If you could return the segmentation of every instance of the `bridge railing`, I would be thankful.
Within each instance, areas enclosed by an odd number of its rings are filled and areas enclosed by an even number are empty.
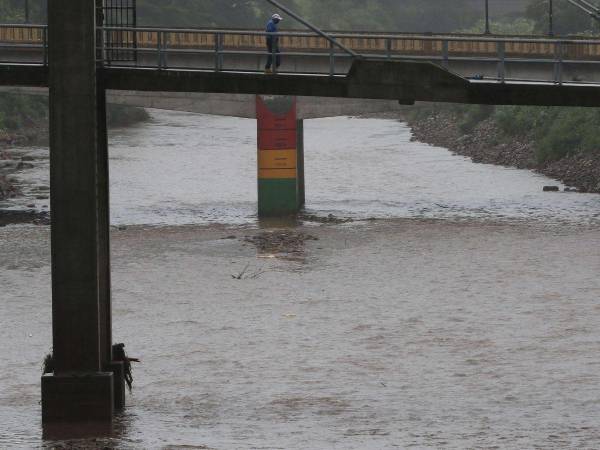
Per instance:
[[[0,24],[0,64],[23,64],[23,63],[48,65],[48,29],[46,25],[15,24]]]
[[[477,79],[483,78],[501,81],[549,81],[560,83],[564,81],[564,68],[574,64],[596,65],[600,70],[600,40],[572,38],[568,39],[553,39],[534,37],[515,37],[458,35],[379,34],[373,33],[329,33],[339,42],[368,59],[409,60],[432,61],[448,69],[463,66],[462,74]],[[266,40],[269,34],[261,31],[207,29],[107,28],[102,29],[106,38],[112,33],[130,33],[130,41],[137,41],[138,66],[165,69],[187,69],[227,71],[262,72],[264,64],[269,55],[266,49]],[[346,75],[353,58],[323,38],[310,32],[282,32],[276,34],[279,41],[283,63],[280,73],[323,74],[333,76]],[[544,67],[545,76],[519,77],[511,74],[509,69],[518,64]],[[481,74],[474,70],[468,73],[469,64],[474,67],[482,63],[495,66],[493,73]],[[128,50],[131,42],[126,42],[122,47],[105,47],[106,50]],[[578,80],[566,80],[570,82],[586,82],[600,83],[600,72],[598,79]],[[115,63],[105,59],[103,63],[115,65]]]
[[[482,35],[424,35],[405,33],[382,34],[370,33],[330,33],[336,40],[368,59],[407,60],[431,61],[470,78],[503,81],[527,81],[600,83],[600,40],[580,38],[509,37]],[[100,63],[114,67],[129,67],[152,68],[161,70],[182,69],[228,72],[262,72],[269,54],[266,48],[268,33],[250,30],[103,27],[98,32],[98,55]],[[275,34],[279,41],[283,63],[279,69],[279,73],[312,74],[336,76],[346,75],[353,58],[323,38],[310,32],[282,32]],[[0,25],[0,64],[13,63],[48,64],[48,35],[46,25]],[[564,73],[574,65],[597,69],[598,76],[580,77]],[[132,55],[132,58],[114,58],[114,55]],[[531,70],[522,70],[526,66]]]

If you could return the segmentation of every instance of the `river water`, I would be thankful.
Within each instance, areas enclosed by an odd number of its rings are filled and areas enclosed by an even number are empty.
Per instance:
[[[267,223],[256,220],[255,121],[153,111],[152,123],[111,133],[111,187],[113,268],[114,338],[143,360],[134,370],[135,387],[111,434],[80,440],[44,439],[40,422],[39,381],[41,360],[51,345],[49,227],[15,226],[0,228],[0,424],[0,448],[64,447],[264,449],[519,448],[600,448],[600,332],[597,325],[600,314],[600,195],[542,192],[543,185],[559,183],[527,171],[475,164],[444,149],[411,142],[408,127],[392,120],[335,118],[305,122],[308,213],[355,219],[345,224]],[[308,234],[315,239],[284,249],[257,247],[249,237]],[[40,159],[35,168],[21,174],[25,182],[47,183],[47,163]],[[46,199],[22,199],[43,208]],[[32,155],[44,154],[43,149],[29,149]]]

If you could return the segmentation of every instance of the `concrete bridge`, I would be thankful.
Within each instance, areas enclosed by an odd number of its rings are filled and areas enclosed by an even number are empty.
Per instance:
[[[42,377],[42,422],[111,421],[115,409],[124,406],[123,362],[114,360],[112,348],[109,217],[108,148],[106,128],[106,90],[154,93],[242,94],[254,96],[259,128],[258,157],[259,196],[268,213],[295,210],[303,203],[302,125],[298,118],[297,96],[335,98],[391,100],[408,104],[421,100],[471,103],[588,106],[600,106],[600,81],[596,74],[598,41],[525,39],[514,44],[501,38],[380,35],[368,37],[338,36],[360,53],[351,59],[339,56],[334,47],[323,49],[321,44],[307,44],[314,37],[281,35],[283,46],[300,46],[284,55],[287,61],[279,73],[270,76],[260,72],[265,34],[248,31],[158,30],[103,27],[96,13],[100,0],[54,0],[49,3],[49,27],[2,26],[3,30],[20,28],[38,34],[36,38],[1,37],[0,86],[49,88],[51,209],[53,349],[54,371]],[[202,46],[195,41],[185,48],[185,36],[211,36]],[[230,36],[247,36],[246,48],[240,48],[242,41],[230,40]],[[148,45],[140,33],[155,34],[156,47],[151,35]],[[409,55],[409,42],[420,43]],[[299,39],[288,43],[284,38]]]
[[[366,33],[361,34],[333,33],[334,39],[355,53],[352,57],[321,37],[301,32],[278,33],[282,48],[283,63],[276,75],[265,78],[262,67],[268,54],[264,47],[266,33],[249,30],[225,30],[98,27],[96,62],[107,89],[123,92],[112,97],[115,102],[159,107],[161,103],[177,104],[183,93],[292,95],[296,96],[388,100],[409,104],[419,101],[560,106],[600,106],[600,40],[579,38],[558,38],[502,36],[386,34]],[[0,86],[47,87],[51,37],[48,27],[43,25],[0,25]],[[194,111],[208,112],[190,104]],[[321,107],[326,102],[314,101]]]

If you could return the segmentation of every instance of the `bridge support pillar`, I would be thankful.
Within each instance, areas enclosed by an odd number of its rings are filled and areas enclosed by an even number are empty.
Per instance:
[[[305,190],[305,182],[304,159],[304,121],[300,118],[297,122],[297,165],[298,187],[298,202],[299,208],[304,207],[306,201]]]
[[[111,369],[110,278],[108,220],[108,163],[105,114],[104,91],[96,69],[95,0],[53,0],[48,11],[49,28],[50,148],[51,208],[53,359],[53,372],[42,377],[42,418],[44,423],[59,422],[107,422],[112,419],[114,410],[115,377]]]
[[[288,96],[257,96],[256,107],[258,131],[258,214],[262,217],[276,217],[296,214],[304,202],[304,176],[303,153],[299,148],[303,145],[302,132],[302,121],[297,121],[296,106],[296,98]]]

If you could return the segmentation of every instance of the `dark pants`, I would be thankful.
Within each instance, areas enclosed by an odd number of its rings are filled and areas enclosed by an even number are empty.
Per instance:
[[[267,39],[267,49],[269,54],[267,60],[265,68],[270,69],[272,65],[273,61],[273,53],[276,54],[275,58],[275,62],[277,69],[281,64],[280,50],[278,44],[278,43],[273,44],[272,40]]]

